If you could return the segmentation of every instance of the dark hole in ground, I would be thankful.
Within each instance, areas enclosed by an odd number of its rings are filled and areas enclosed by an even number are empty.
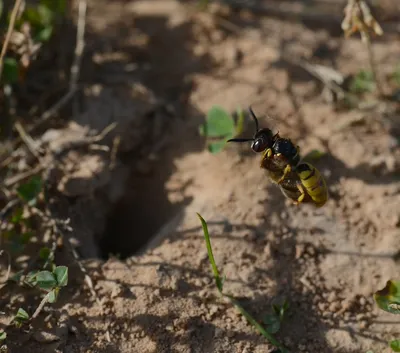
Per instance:
[[[167,190],[166,183],[173,174],[177,172],[175,165],[176,158],[185,154],[204,149],[204,141],[198,133],[198,127],[204,118],[194,109],[190,118],[186,121],[174,120],[174,126],[167,132],[172,136],[171,140],[159,155],[157,160],[152,162],[144,170],[138,170],[138,159],[131,155],[123,163],[129,166],[131,173],[126,182],[122,198],[115,203],[108,217],[105,229],[98,242],[99,249],[102,257],[106,259],[111,255],[117,256],[121,259],[125,259],[130,256],[142,251],[149,242],[153,240],[163,226],[175,219],[177,215],[181,213],[183,208],[192,201],[192,197],[185,195],[185,190],[194,181],[186,180],[174,190]],[[172,202],[169,197],[169,192],[177,196],[178,201]]]
[[[129,180],[130,185],[127,189],[123,198],[116,203],[109,215],[104,234],[100,240],[99,245],[102,257],[106,259],[111,255],[117,256],[121,259],[125,259],[143,249],[148,242],[152,240],[154,235],[182,209],[190,200],[188,198],[178,203],[171,203],[168,199],[163,180],[155,172],[155,176],[137,178],[135,177]]]

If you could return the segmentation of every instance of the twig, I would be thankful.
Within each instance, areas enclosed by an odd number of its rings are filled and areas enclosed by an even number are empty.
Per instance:
[[[121,137],[120,136],[116,136],[113,140],[113,143],[110,154],[110,160],[109,169],[112,170],[116,166],[117,158],[117,154],[121,139]]]
[[[55,157],[59,158],[62,155],[72,149],[83,148],[81,147],[90,146],[96,144],[105,138],[107,134],[109,134],[117,125],[118,124],[114,122],[106,127],[97,135],[93,136],[89,136],[84,139],[75,140],[65,144],[65,145],[60,147],[58,150],[54,152]]]
[[[363,40],[367,49],[369,62],[374,81],[375,81],[376,86],[379,96],[384,97],[384,92],[380,82],[380,78],[378,76],[378,72],[377,65],[376,63],[371,41],[370,36],[368,33],[362,33],[363,37]]]
[[[75,54],[74,61],[71,67],[70,76],[70,90],[76,88],[79,77],[80,71],[81,62],[85,44],[84,38],[85,32],[86,18],[87,0],[80,0],[78,8],[78,19],[76,41]],[[73,105],[73,114],[75,117],[78,113],[78,101],[74,98]]]
[[[76,41],[75,54],[74,61],[71,67],[70,87],[70,91],[76,88],[78,79],[79,77],[81,60],[85,44],[84,40],[86,20],[86,16],[87,2],[86,0],[79,0],[78,16],[78,20]]]
[[[38,173],[44,169],[46,167],[43,165],[39,164],[34,168],[27,171],[13,176],[5,180],[3,184],[5,187],[9,187],[29,177]]]
[[[43,308],[46,303],[47,303],[51,293],[51,291],[49,291],[42,300],[32,316],[31,315],[31,320],[35,319],[39,314]]]
[[[70,90],[58,101],[50,108],[44,112],[41,116],[39,121],[31,126],[28,130],[30,134],[31,133],[50,118],[52,117],[70,100],[75,93],[77,91],[78,87],[74,87],[74,88]]]
[[[2,250],[0,250],[0,257],[4,252],[7,256],[8,261],[7,272],[4,280],[0,281],[0,284],[3,284],[7,282],[9,278],[11,270],[11,258],[10,254],[6,251]]]
[[[23,126],[20,122],[16,121],[14,125],[14,126],[18,133],[21,139],[26,145],[29,150],[36,158],[40,163],[41,164],[43,164],[40,155],[36,146],[35,147],[35,142],[30,135],[26,132],[24,127]]]
[[[74,53],[75,54],[73,63],[72,63],[70,71],[70,80],[69,91],[56,103],[49,109],[42,114],[39,121],[31,126],[28,132],[31,133],[53,116],[60,109],[71,99],[78,89],[78,81],[80,70],[81,61],[85,44],[84,39],[86,20],[87,0],[82,0],[79,2],[78,17],[78,22],[76,40],[76,45]]]
[[[11,200],[4,206],[4,207],[0,212],[0,222],[2,222],[6,216],[9,211],[14,207],[21,202],[20,199],[16,198]]]
[[[0,80],[2,74],[4,61],[4,57],[7,51],[11,36],[14,29],[15,23],[22,0],[16,0],[12,11],[9,24],[8,29],[2,48],[0,55]]]

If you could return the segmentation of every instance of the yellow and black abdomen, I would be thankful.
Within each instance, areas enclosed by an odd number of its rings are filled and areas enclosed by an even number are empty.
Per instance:
[[[308,163],[301,163],[296,167],[296,171],[306,192],[311,198],[313,203],[318,207],[323,206],[326,202],[328,198],[328,191],[325,180],[319,171],[315,167]]]

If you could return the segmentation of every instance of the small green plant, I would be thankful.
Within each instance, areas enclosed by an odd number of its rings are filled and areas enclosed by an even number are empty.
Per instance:
[[[20,185],[15,192],[20,200],[20,205],[14,209],[10,215],[7,228],[3,230],[2,237],[9,246],[12,253],[19,253],[24,250],[25,247],[35,233],[30,217],[27,217],[24,213],[25,207],[30,207],[36,205],[38,197],[42,189],[42,179],[38,176],[34,176],[27,182]]]
[[[20,185],[16,190],[16,206],[10,213],[7,218],[7,228],[3,231],[2,236],[11,253],[18,253],[22,251],[35,232],[32,220],[32,215],[39,215],[44,222],[48,222],[51,229],[54,226],[44,213],[37,208],[39,197],[43,189],[43,182],[41,176],[34,176],[25,183]],[[54,263],[54,251],[45,246],[40,249],[37,264],[41,270],[32,271],[26,274],[23,269],[7,279],[32,288],[34,287],[46,293],[31,319],[25,310],[20,307],[13,321],[17,326],[21,326],[26,322],[35,318],[47,302],[52,303],[56,302],[59,293],[62,287],[66,286],[68,282],[68,268],[65,266],[56,266]]]
[[[360,33],[361,39],[367,50],[368,56],[372,79],[375,83],[379,95],[383,96],[384,94],[378,75],[378,66],[375,60],[373,50],[372,51],[371,35],[380,36],[383,34],[383,30],[371,13],[366,1],[362,0],[348,0],[347,4],[344,10],[345,16],[342,22],[341,26],[346,38],[351,36],[354,33]]]
[[[206,244],[208,255],[215,281],[216,286],[220,294],[225,298],[229,300],[248,321],[251,325],[273,345],[278,348],[280,353],[289,353],[289,351],[280,343],[275,339],[273,335],[252,317],[231,295],[223,292],[223,286],[225,278],[221,278],[217,267],[215,261],[213,253],[207,224],[200,214],[197,213],[202,225],[203,232]],[[277,306],[278,316],[283,318],[283,316],[287,308],[287,305],[280,307]]]
[[[42,190],[43,183],[41,177],[37,175],[31,178],[27,183],[20,185],[17,189],[17,193],[21,200],[27,203],[32,206],[36,204],[37,198]]]
[[[264,317],[263,321],[266,326],[266,330],[271,334],[275,334],[276,333],[280,330],[281,324],[286,316],[287,312],[289,308],[289,303],[285,300],[282,305],[277,304],[273,304],[272,306],[273,312],[269,314]]]
[[[37,316],[47,302],[52,303],[56,302],[60,289],[68,284],[68,268],[65,266],[53,266],[53,271],[34,271],[28,274],[23,283],[31,287],[36,287],[46,293],[46,294],[31,318],[29,315],[23,308],[19,308],[18,311],[13,320],[14,324],[18,327],[20,327]]]
[[[13,320],[14,323],[16,327],[20,327],[25,323],[29,321],[29,315],[23,308],[19,308]]]
[[[200,126],[200,134],[208,139],[208,150],[213,154],[221,152],[225,145],[227,140],[241,133],[243,129],[244,117],[243,111],[239,108],[237,114],[238,118],[236,123],[234,119],[226,110],[219,106],[213,106],[208,112],[206,118],[206,122]]]
[[[14,84],[22,77],[21,72],[26,69],[42,44],[48,41],[51,37],[56,27],[65,13],[67,6],[67,0],[41,0],[36,4],[27,4],[25,9],[20,14],[16,21],[13,30],[13,35],[10,41],[11,53],[7,55],[4,59],[1,75],[2,84]],[[10,23],[2,24],[6,29]],[[9,14],[4,17],[9,21]]]
[[[395,69],[392,75],[392,77],[395,82],[399,87],[400,85],[400,64],[398,64]]]
[[[400,314],[400,281],[387,281],[386,285],[383,289],[378,291],[374,293],[374,298],[379,308],[387,312],[394,314]],[[400,339],[396,339],[389,342],[389,345],[394,352],[400,352]]]
[[[66,286],[68,282],[68,268],[65,266],[56,266],[52,272],[48,271],[42,271],[32,274],[29,279],[31,283],[35,284],[38,288],[47,292],[48,300],[46,300],[50,303],[54,303],[57,299],[59,292],[61,288]]]
[[[349,87],[350,91],[355,94],[360,94],[368,92],[372,92],[375,90],[376,86],[373,73],[371,71],[361,70],[352,80]]]

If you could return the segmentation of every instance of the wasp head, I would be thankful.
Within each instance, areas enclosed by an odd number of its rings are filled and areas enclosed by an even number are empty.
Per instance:
[[[252,150],[257,153],[265,151],[267,149],[272,147],[274,142],[274,136],[271,130],[267,128],[263,128],[256,132],[253,138],[253,142],[251,146]]]
[[[276,135],[274,135],[270,129],[266,128],[259,129],[258,120],[251,107],[249,107],[250,113],[255,123],[255,133],[253,138],[238,139],[231,139],[226,142],[245,142],[252,141],[251,147],[253,151],[258,153],[263,151],[269,148],[272,148]]]

